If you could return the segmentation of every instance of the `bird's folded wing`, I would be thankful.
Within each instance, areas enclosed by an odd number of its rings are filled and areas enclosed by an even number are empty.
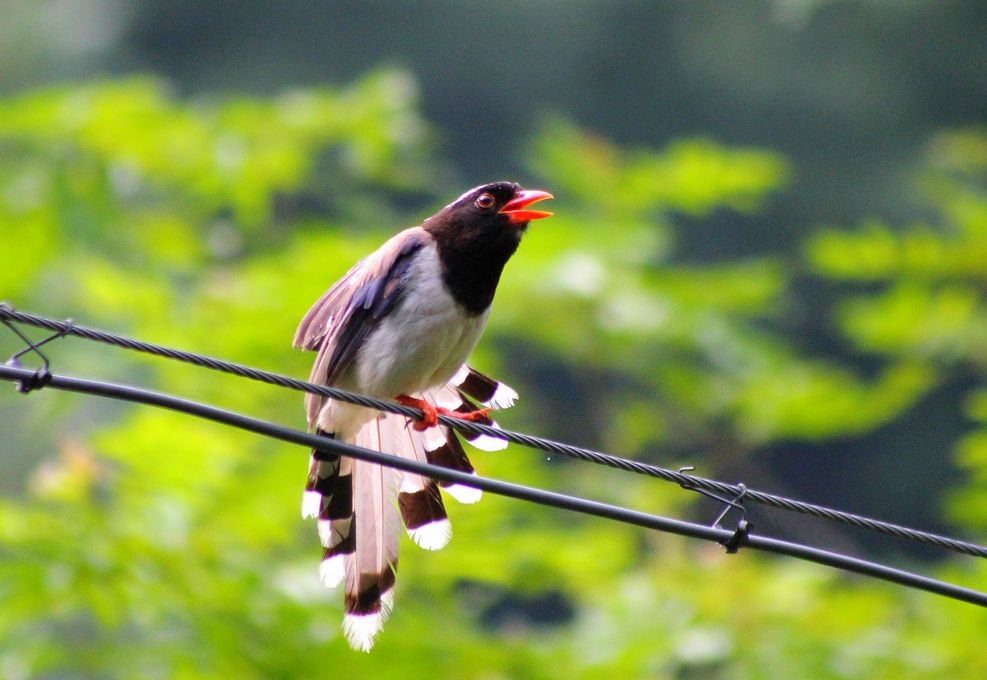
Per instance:
[[[306,350],[315,350],[319,352],[310,376],[310,383],[331,386],[350,365],[362,343],[401,298],[406,289],[408,272],[414,254],[430,242],[431,236],[421,228],[412,228],[399,233],[371,255],[360,261],[338,282],[318,300],[304,317],[295,334],[294,347]],[[314,424],[324,403],[324,397],[308,394],[305,399],[310,426]]]

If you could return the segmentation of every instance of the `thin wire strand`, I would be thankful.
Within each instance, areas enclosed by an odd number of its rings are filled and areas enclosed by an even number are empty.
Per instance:
[[[440,415],[438,419],[442,424],[469,434],[481,434],[502,439],[519,445],[674,483],[687,490],[698,492],[704,491],[730,497],[743,494],[744,499],[765,506],[801,514],[972,556],[987,558],[987,547],[862,516],[711,479],[692,475],[567,444]],[[135,340],[73,324],[17,311],[4,301],[0,306],[0,319],[45,329],[63,336],[74,336],[143,353],[159,356],[285,388],[322,395],[340,401],[413,418],[419,418],[424,414],[418,409],[363,396],[335,388],[317,385],[285,376],[193,353]]]
[[[987,593],[982,592],[842,554],[799,544],[746,533],[702,525],[640,512],[621,507],[465,473],[346,444],[326,437],[321,437],[203,404],[147,390],[112,383],[51,375],[47,386],[51,388],[155,406],[224,424],[282,441],[317,449],[331,455],[351,457],[427,476],[442,481],[468,486],[499,495],[660,531],[719,543],[731,553],[742,547],[788,556],[868,576],[987,608]],[[18,382],[29,381],[36,372],[27,369],[0,366],[0,379]]]

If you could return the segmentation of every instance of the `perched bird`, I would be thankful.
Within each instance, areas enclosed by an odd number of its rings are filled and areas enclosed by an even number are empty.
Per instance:
[[[490,424],[489,409],[509,407],[518,395],[512,390],[464,365],[482,333],[503,268],[516,249],[529,222],[553,214],[528,208],[536,202],[553,197],[545,191],[525,190],[515,183],[497,182],[473,188],[418,226],[402,231],[357,264],[312,306],[297,329],[294,347],[318,352],[309,381],[422,408],[425,417],[410,424],[407,419],[311,394],[305,398],[309,426],[319,434],[364,447],[472,473],[473,468],[453,430],[436,424],[437,413]],[[328,588],[345,581],[344,633],[352,648],[369,652],[391,608],[401,521],[416,544],[431,551],[445,546],[452,535],[437,483],[430,479],[358,460],[312,452],[301,515],[317,519],[323,550],[320,577]],[[478,502],[481,491],[453,484],[444,489],[461,503]],[[502,440],[480,436],[466,439],[479,448],[493,450],[507,446]]]

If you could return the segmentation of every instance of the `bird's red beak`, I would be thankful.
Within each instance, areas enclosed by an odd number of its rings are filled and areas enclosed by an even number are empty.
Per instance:
[[[511,224],[517,224],[526,223],[532,220],[546,218],[552,216],[552,212],[524,209],[538,201],[555,198],[550,193],[538,190],[523,190],[517,196],[502,207],[498,213],[507,215]]]

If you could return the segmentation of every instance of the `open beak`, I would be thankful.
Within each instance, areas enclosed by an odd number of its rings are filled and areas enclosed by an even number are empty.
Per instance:
[[[499,212],[508,216],[511,225],[526,223],[533,220],[546,218],[552,216],[552,212],[525,209],[531,205],[542,200],[555,198],[550,193],[538,190],[523,190],[517,196],[502,207]]]

